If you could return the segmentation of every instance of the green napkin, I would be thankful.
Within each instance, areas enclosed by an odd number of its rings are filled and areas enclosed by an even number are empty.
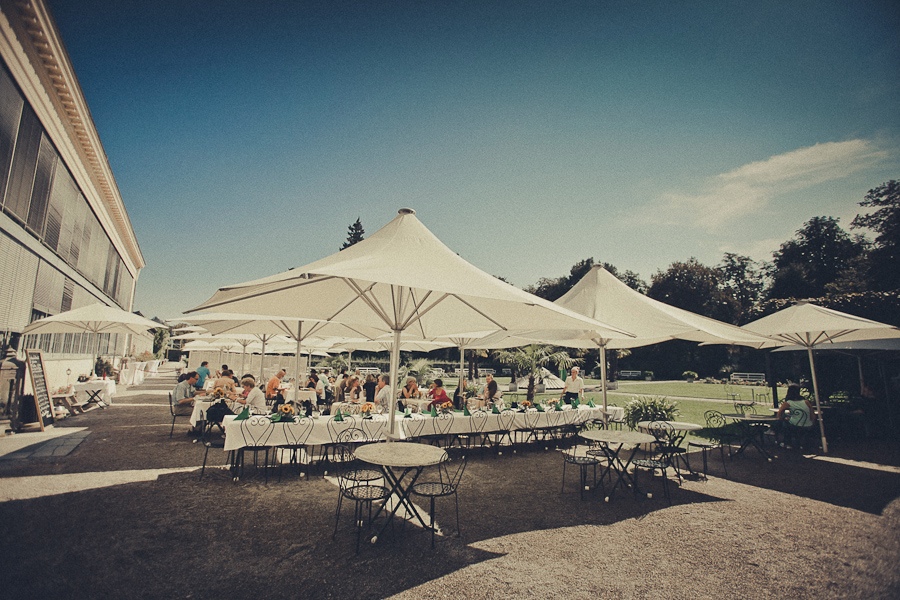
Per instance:
[[[545,412],[545,410],[542,404],[536,403],[535,405],[538,412]]]
[[[472,415],[471,414],[467,406],[464,406],[463,413],[463,415],[468,417]]]
[[[593,401],[594,400],[589,400],[588,405],[588,406],[592,408],[596,408],[596,406]]]
[[[405,419],[411,419],[411,414],[408,412],[406,412],[403,417]]]
[[[436,407],[433,405],[431,406],[430,415],[432,417],[436,417],[437,415]]]
[[[572,408],[576,410],[579,405],[579,401],[577,399],[573,399],[573,400],[571,403]]]
[[[277,423],[281,421],[282,417],[281,413],[277,413],[270,415],[270,419],[273,423]]]
[[[557,402],[555,406],[556,406],[556,411],[561,411],[563,410],[562,405],[564,403],[560,402]]]
[[[500,410],[498,408],[496,404],[495,404],[492,409],[492,414],[500,414]]]
[[[236,416],[235,420],[237,421],[244,420],[248,419],[250,415],[248,406],[246,407]]]
[[[344,420],[342,414],[343,413],[339,410],[335,415],[333,420],[337,422],[343,422]]]

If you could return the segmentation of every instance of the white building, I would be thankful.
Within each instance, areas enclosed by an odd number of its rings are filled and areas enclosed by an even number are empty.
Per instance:
[[[131,311],[137,277],[144,261],[122,199],[69,58],[44,0],[0,0],[0,345],[4,351],[9,342],[16,343],[22,329],[33,320],[99,301]],[[98,342],[87,334],[28,336],[27,347],[40,347],[50,361],[76,361],[89,364]],[[148,349],[146,340],[105,335],[99,340],[101,354],[120,355]]]

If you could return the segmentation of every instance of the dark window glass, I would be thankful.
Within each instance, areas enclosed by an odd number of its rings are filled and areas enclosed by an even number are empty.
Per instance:
[[[56,152],[48,138],[44,136],[41,143],[31,201],[28,214],[27,225],[40,239],[43,235],[44,228],[49,200],[50,187],[57,160]]]
[[[37,161],[42,135],[42,127],[37,117],[29,105],[24,105],[11,170],[5,203],[6,210],[24,222],[27,218],[29,206],[33,185]]]
[[[23,101],[11,78],[4,68],[0,67],[0,204],[3,204],[12,159],[23,105]]]

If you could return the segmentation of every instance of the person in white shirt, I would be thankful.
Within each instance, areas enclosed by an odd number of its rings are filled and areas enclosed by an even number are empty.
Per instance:
[[[376,407],[380,407],[384,410],[391,410],[392,406],[392,397],[390,385],[390,375],[383,374],[379,376],[376,386],[376,392],[374,396],[374,403]]]
[[[250,378],[246,378],[241,381],[241,385],[247,393],[246,399],[239,394],[235,402],[245,405],[250,408],[250,413],[265,414],[268,412],[265,395],[256,385],[254,380]]]
[[[563,389],[563,393],[560,399],[566,403],[571,404],[573,400],[580,400],[580,395],[584,387],[584,381],[579,375],[579,367],[572,367],[570,374],[565,381],[565,385]]]

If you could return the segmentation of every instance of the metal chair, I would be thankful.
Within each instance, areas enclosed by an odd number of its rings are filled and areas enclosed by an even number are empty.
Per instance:
[[[625,425],[624,412],[622,418],[611,418],[608,420],[607,425],[610,429],[614,427],[618,430],[622,429],[623,423]],[[618,404],[607,404],[608,409],[612,407],[618,408]]]
[[[467,454],[464,449],[458,448],[448,449],[448,459],[440,463],[437,468],[438,476],[437,480],[428,480],[417,483],[410,489],[411,493],[420,496],[430,498],[429,516],[430,518],[429,525],[432,531],[431,542],[432,549],[434,546],[436,529],[435,524],[435,499],[441,497],[454,496],[456,512],[456,521],[457,525],[456,536],[459,537],[461,532],[459,514],[458,487],[467,466]]]
[[[596,483],[597,477],[596,469],[600,462],[596,455],[586,453],[582,454],[577,450],[581,447],[577,445],[569,450],[562,452],[564,458],[562,480],[561,493],[563,493],[565,488],[565,483],[566,465],[571,464],[579,467],[580,473],[580,499],[583,500],[583,492],[589,488],[587,481],[587,471],[589,467],[593,467],[593,482]]]
[[[354,519],[354,524],[357,530],[356,553],[359,553],[360,541],[363,527],[372,521],[372,503],[376,501],[384,501],[389,497],[391,492],[386,486],[371,483],[382,478],[382,473],[371,469],[350,468],[338,473],[339,493],[335,516],[335,527],[332,538],[336,538],[342,504],[344,499],[355,502]],[[333,450],[341,456],[340,464],[352,467],[356,461],[352,447],[345,443],[337,443]],[[364,523],[362,517],[366,509],[368,509],[368,520]]]
[[[676,462],[679,454],[685,450],[679,447],[680,436],[670,423],[663,421],[657,421],[649,423],[649,431],[657,439],[654,443],[657,451],[649,458],[637,459],[631,462],[635,469],[634,473],[635,487],[637,487],[637,473],[639,469],[645,469],[654,472],[658,470],[662,474],[664,493],[667,500],[671,505],[671,499],[668,484],[668,469],[673,468],[680,481],[681,475]]]
[[[173,436],[174,428],[177,417],[182,416],[190,417],[193,411],[193,406],[190,404],[175,404],[172,392],[168,393],[170,413],[172,417],[172,423],[170,431],[170,438]]]
[[[720,450],[725,476],[727,479],[727,467],[725,461],[724,448],[724,444],[721,438],[717,438],[710,440],[691,439],[688,443],[687,447],[688,451],[685,455],[685,461],[690,472],[694,473],[689,461],[689,455],[692,448],[696,448],[701,451],[703,466],[702,476],[704,480],[707,479],[708,471],[708,459],[707,455],[709,451],[716,449]],[[725,420],[720,412],[713,410],[709,410],[704,413],[706,425],[708,431],[725,426]]]

